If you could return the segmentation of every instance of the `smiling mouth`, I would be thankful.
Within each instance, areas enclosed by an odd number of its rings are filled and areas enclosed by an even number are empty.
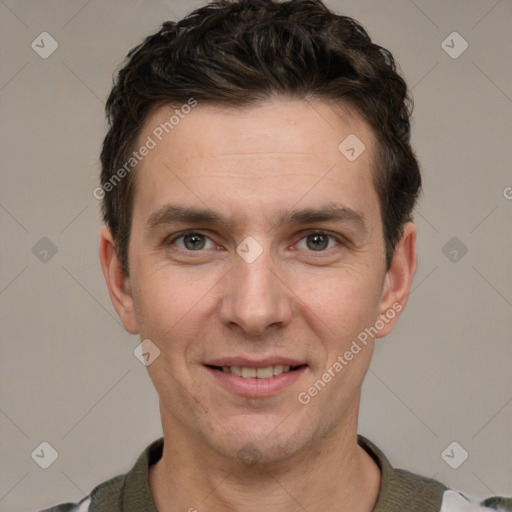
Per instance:
[[[285,365],[276,365],[259,368],[235,366],[222,366],[224,367],[207,365],[207,367],[224,373],[228,373],[233,375],[247,379],[268,379],[286,373],[295,371],[308,365],[293,366]]]

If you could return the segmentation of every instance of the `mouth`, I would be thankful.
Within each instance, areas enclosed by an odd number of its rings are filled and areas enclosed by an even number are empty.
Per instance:
[[[287,358],[275,357],[265,359],[258,361],[253,361],[243,358],[230,358],[209,361],[204,366],[216,383],[229,392],[242,397],[263,398],[277,395],[296,384],[308,370],[308,365],[300,361]]]
[[[272,365],[263,367],[233,366],[225,366],[205,365],[210,369],[237,376],[246,379],[270,379],[278,376],[284,373],[293,372],[307,366],[306,364],[293,366],[291,365]]]

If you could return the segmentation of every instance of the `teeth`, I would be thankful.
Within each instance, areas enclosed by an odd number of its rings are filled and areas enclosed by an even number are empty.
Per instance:
[[[273,375],[273,368],[274,367],[271,366],[263,368],[258,368],[256,371],[256,377],[260,379],[267,379],[272,377]]]
[[[284,366],[282,365],[277,365],[273,367],[273,375],[278,375],[284,372]],[[289,370],[289,367],[288,368]]]
[[[233,366],[232,368],[231,366],[231,373],[238,376],[242,376],[241,372],[241,368],[237,366]],[[229,367],[228,370],[229,372]]]
[[[250,368],[242,367],[241,370],[241,376],[244,378],[256,378],[257,374],[257,369],[255,368]]]
[[[254,368],[234,366],[230,367],[226,366],[222,367],[223,372],[228,373],[245,378],[250,378],[267,379],[281,374],[285,372],[289,372],[291,367],[288,365],[277,365],[261,368]]]

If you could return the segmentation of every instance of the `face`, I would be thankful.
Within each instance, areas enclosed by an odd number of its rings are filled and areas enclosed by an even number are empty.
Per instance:
[[[321,440],[356,428],[360,389],[373,352],[373,337],[388,334],[405,302],[415,268],[414,227],[408,224],[392,265],[387,273],[379,203],[372,179],[374,143],[372,133],[356,113],[320,102],[268,101],[242,111],[199,104],[160,141],[153,132],[175,112],[169,107],[160,108],[149,118],[139,136],[138,147],[151,137],[157,144],[138,165],[129,250],[130,277],[122,276],[105,227],[102,238],[102,261],[112,300],[127,330],[153,342],[161,353],[147,368],[160,398],[163,426],[204,453],[248,460],[277,461],[309,449]],[[366,147],[356,159],[361,147],[340,151],[339,146],[349,135],[356,136]]]

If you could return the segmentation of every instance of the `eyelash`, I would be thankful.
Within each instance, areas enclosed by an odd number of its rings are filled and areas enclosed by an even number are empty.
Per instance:
[[[342,237],[333,235],[328,232],[319,230],[312,230],[302,234],[302,238],[296,243],[298,243],[312,235],[324,235],[337,242],[338,245],[344,246],[345,242]],[[213,242],[210,237],[199,231],[188,230],[177,234],[171,239],[167,238],[165,244],[168,245],[173,245],[177,240],[181,239],[185,236],[190,235],[199,235],[204,237]],[[200,249],[196,251],[185,249],[179,247],[180,250],[189,253],[200,253],[207,249]],[[311,250],[307,252],[316,253],[325,253],[335,248],[337,246],[319,251],[315,251]]]

